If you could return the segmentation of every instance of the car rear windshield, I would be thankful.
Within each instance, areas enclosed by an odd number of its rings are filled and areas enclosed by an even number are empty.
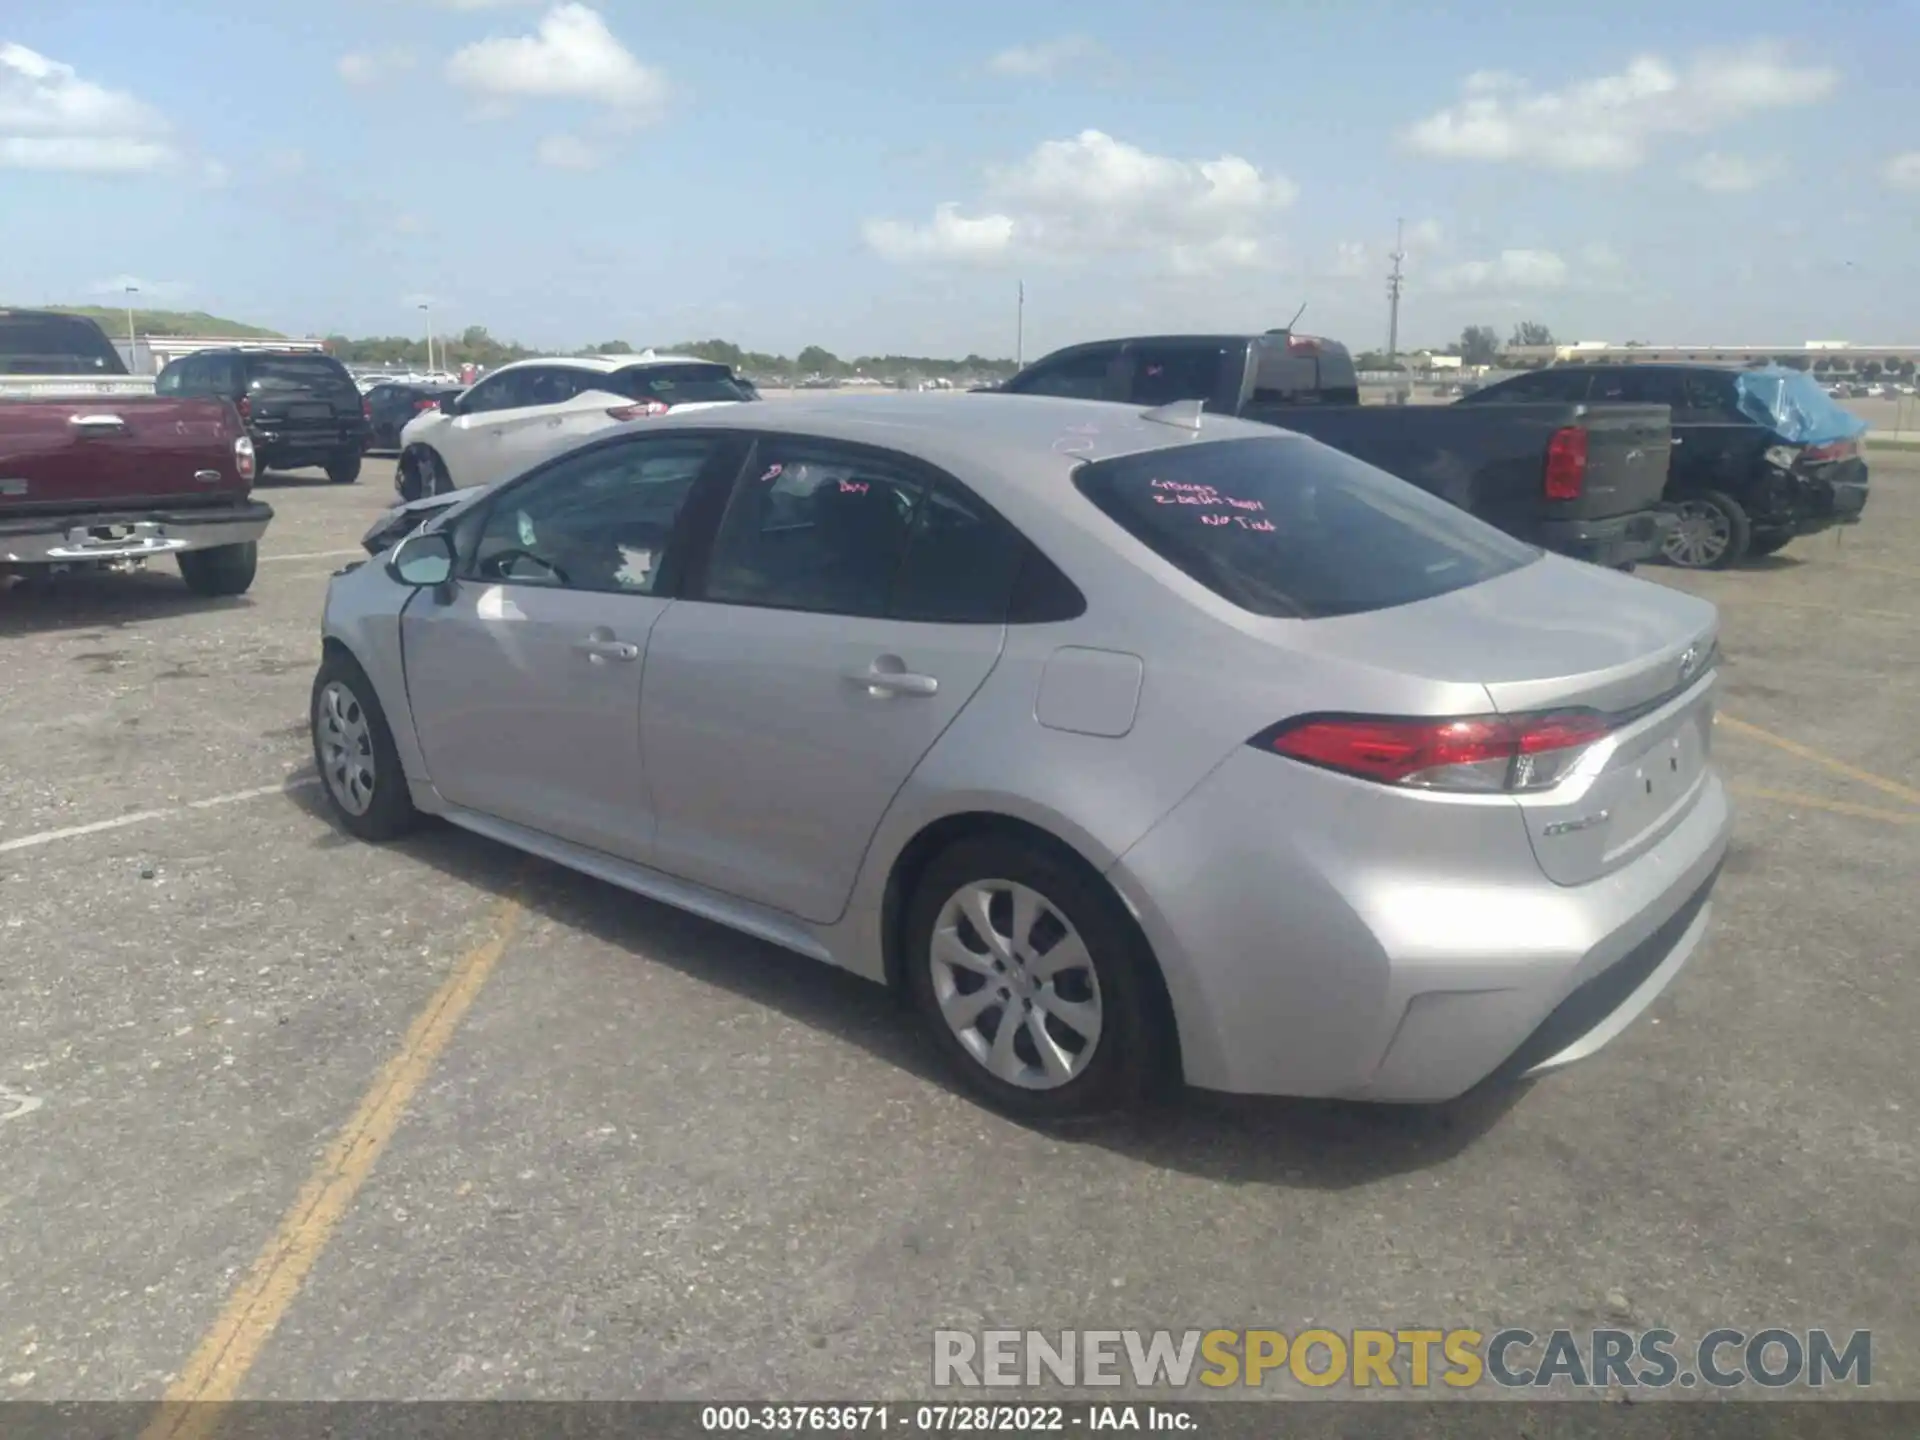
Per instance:
[[[1300,436],[1227,440],[1181,446],[1087,464],[1076,471],[1075,484],[1103,513],[1165,560],[1235,605],[1264,617],[1311,618],[1349,615],[1413,603],[1490,580],[1536,560],[1541,553],[1419,489],[1352,457]]]
[[[255,356],[248,359],[247,365],[251,389],[282,391],[317,391],[358,390],[350,376],[338,362],[324,356]]]
[[[657,400],[670,405],[705,402],[748,401],[757,398],[753,392],[736,379],[728,366],[716,363],[656,365],[630,368],[616,373],[611,380],[617,392],[637,401]]]
[[[125,374],[124,362],[96,325],[84,319],[45,315],[0,313],[0,373],[53,375],[102,374]]]

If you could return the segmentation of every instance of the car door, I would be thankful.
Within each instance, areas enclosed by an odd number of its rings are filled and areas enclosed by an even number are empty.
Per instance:
[[[502,476],[497,449],[504,425],[526,406],[533,367],[503,371],[483,380],[463,395],[452,415],[428,437],[445,464],[456,488],[485,485]]]
[[[416,594],[403,613],[402,632],[409,701],[429,776],[449,803],[643,864],[647,860],[653,825],[642,767],[639,702],[649,635],[671,602],[666,591],[688,501],[703,471],[730,455],[736,465],[745,442],[708,434],[643,435],[564,457],[501,491],[456,526],[457,580],[442,591]]]
[[[642,738],[657,826],[654,863],[667,872],[816,922],[831,923],[843,911],[870,839],[901,785],[991,672],[1000,654],[1017,537],[946,478],[901,455],[863,446],[771,435],[761,440],[734,489],[705,563],[653,632],[642,696]],[[955,529],[977,543],[955,563]]]
[[[605,412],[620,402],[619,397],[597,393],[592,383],[599,377],[591,371],[552,364],[525,371],[516,404],[496,415],[490,430],[496,432],[493,453],[494,479],[507,477],[532,466],[576,439],[581,439],[616,423]]]

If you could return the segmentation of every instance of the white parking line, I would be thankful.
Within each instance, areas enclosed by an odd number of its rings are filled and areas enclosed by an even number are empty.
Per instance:
[[[66,839],[82,837],[199,811],[306,788],[318,784],[318,776],[300,776],[273,785],[258,787],[160,809],[135,812],[83,825],[51,830],[0,841],[0,854],[42,846]]]
[[[365,556],[366,552],[361,548],[320,551],[291,554],[265,555],[259,557],[260,563],[269,563]]]

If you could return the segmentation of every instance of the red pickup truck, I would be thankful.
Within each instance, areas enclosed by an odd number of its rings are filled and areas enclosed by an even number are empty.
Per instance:
[[[90,319],[53,312],[0,309],[0,574],[36,578],[86,568],[139,568],[153,556],[173,555],[189,590],[210,597],[245,593],[255,577],[258,544],[274,512],[251,496],[255,457],[239,415],[229,401],[156,396],[152,379],[132,376],[106,335]]]

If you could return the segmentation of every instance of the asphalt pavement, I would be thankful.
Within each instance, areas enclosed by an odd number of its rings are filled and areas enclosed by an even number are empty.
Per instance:
[[[262,493],[277,509],[257,586],[236,602],[194,600],[171,571],[76,580],[51,596],[0,595],[0,1399],[155,1399],[183,1388],[253,1398],[925,1396],[936,1328],[1476,1327],[1869,1328],[1876,1394],[1920,1397],[1915,935],[1920,927],[1920,454],[1884,453],[1866,523],[1722,575],[1642,572],[1721,603],[1729,662],[1717,751],[1741,811],[1704,951],[1649,1016],[1594,1059],[1529,1087],[1434,1110],[1187,1098],[1145,1117],[1052,1135],[1000,1120],[954,1092],[887,994],[806,961],[443,827],[385,849],[350,842],[319,813],[304,720],[325,580],[392,492],[380,461],[353,487],[277,475]]]

